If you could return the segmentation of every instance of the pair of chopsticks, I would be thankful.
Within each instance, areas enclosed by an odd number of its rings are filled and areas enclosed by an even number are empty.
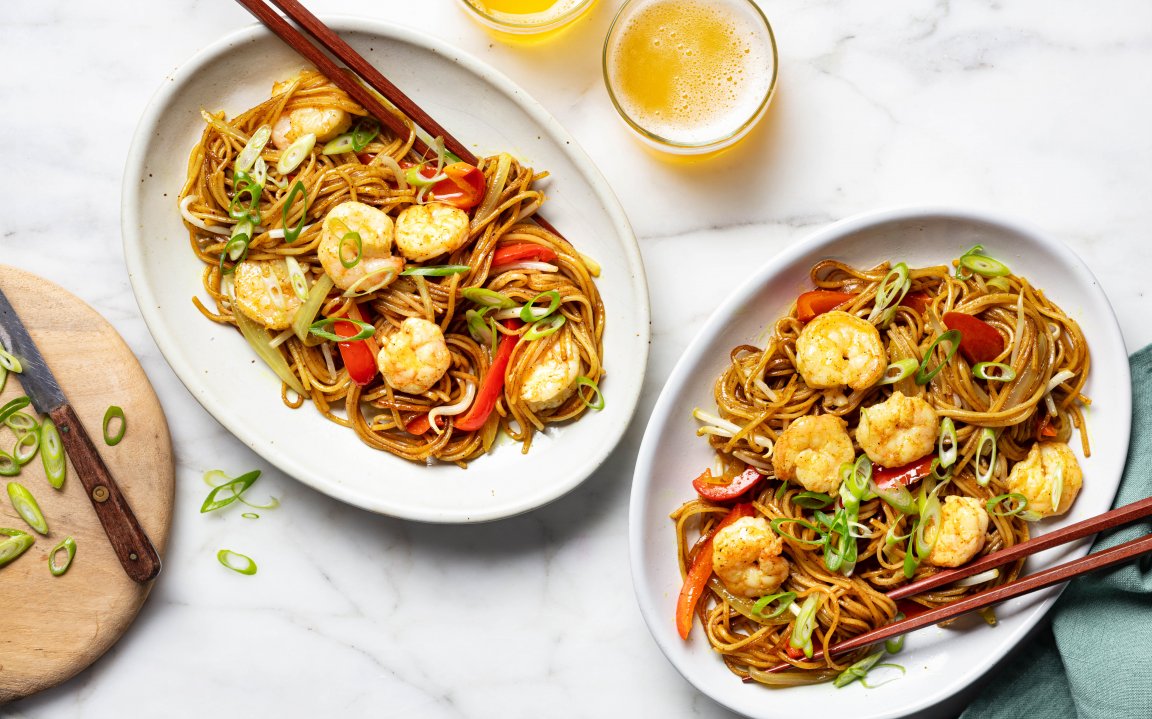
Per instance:
[[[834,656],[872,645],[998,603],[1067,581],[1077,576],[1116,565],[1152,551],[1152,533],[1113,547],[1040,571],[936,609],[931,609],[837,643],[828,648],[828,653]],[[896,600],[919,594],[1051,548],[1152,516],[1152,496],[987,555],[963,567],[939,572],[888,592],[887,596]],[[795,669],[793,665],[782,662],[767,671],[774,672]],[[818,661],[824,658],[826,652],[821,651],[814,654],[811,660]]]
[[[478,158],[435,120],[297,0],[269,0],[303,31],[345,65],[340,66],[263,0],[236,0],[277,36],[312,64],[334,84],[345,92],[388,128],[401,137],[408,136],[414,129],[408,125],[408,119],[433,137],[441,137],[447,149],[465,162],[476,166]],[[557,235],[561,234],[538,213],[532,219],[543,228]],[[417,136],[413,145],[418,153],[424,154],[430,148]],[[382,103],[379,96],[383,97],[393,108]]]

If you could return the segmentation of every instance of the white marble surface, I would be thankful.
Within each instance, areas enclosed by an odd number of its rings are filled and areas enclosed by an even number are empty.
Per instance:
[[[781,90],[763,125],[734,152],[694,167],[666,163],[643,150],[615,119],[600,78],[600,42],[619,0],[604,0],[562,39],[534,48],[503,46],[473,24],[453,2],[309,0],[314,11],[389,17],[455,44],[497,67],[531,92],[572,132],[607,176],[631,217],[647,264],[654,318],[653,353],[636,423],[605,467],[571,495],[526,516],[481,526],[428,526],[375,516],[321,496],[273,470],[260,483],[284,504],[258,521],[199,515],[203,471],[217,466],[236,472],[268,465],[223,430],[190,396],[161,358],[139,315],[124,268],[118,223],[123,163],[138,117],[165,74],[219,35],[251,22],[244,10],[226,0],[90,3],[53,0],[8,0],[0,33],[0,99],[5,161],[0,177],[0,262],[32,270],[70,289],[110,319],[138,354],[166,409],[178,456],[177,506],[166,568],[134,627],[100,662],[63,685],[0,710],[12,717],[191,716],[416,716],[425,717],[726,716],[726,712],[685,683],[656,650],[634,605],[626,549],[626,512],[633,459],[649,409],[679,352],[728,290],[775,252],[832,219],[893,204],[942,203],[996,210],[1036,224],[1070,244],[1104,282],[1131,351],[1152,341],[1152,296],[1145,281],[1152,262],[1152,6],[1140,0],[1097,3],[1034,1],[761,2],[776,29],[781,55]],[[253,579],[225,571],[213,557],[218,546],[243,547],[261,562]]]

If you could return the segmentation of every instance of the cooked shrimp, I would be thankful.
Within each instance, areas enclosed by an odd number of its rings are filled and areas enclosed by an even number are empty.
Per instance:
[[[285,260],[246,260],[237,264],[234,271],[234,281],[236,305],[246,316],[272,330],[281,330],[289,328],[301,302],[293,290]]]
[[[870,322],[842,311],[830,311],[818,316],[806,324],[796,342],[796,369],[810,387],[820,389],[847,386],[855,390],[862,390],[872,386],[881,379],[888,364],[886,352],[877,329]]]
[[[461,209],[442,203],[429,203],[421,205],[410,205],[399,214],[396,225],[396,242],[400,253],[409,260],[419,262],[425,261],[441,255],[450,253],[461,247],[468,240],[469,226],[469,216]]]
[[[434,386],[451,366],[451,356],[440,328],[435,323],[419,318],[407,318],[401,324],[400,329],[385,339],[377,357],[377,364],[385,380],[393,389],[410,394],[421,394]]]
[[[571,334],[565,333],[549,348],[543,354],[535,364],[521,385],[520,396],[532,411],[538,413],[543,410],[557,407],[567,400],[576,389],[576,381],[581,371],[581,359],[578,346]]]
[[[774,533],[767,519],[759,517],[741,517],[715,534],[712,548],[713,570],[727,588],[736,595],[750,598],[762,596],[773,592],[780,587],[789,575],[789,562],[781,556],[784,541]]]
[[[1034,444],[1025,459],[1015,464],[1010,472],[1007,482],[1009,492],[1019,493],[1027,498],[1029,511],[1046,517],[1066,513],[1082,487],[1083,473],[1072,450],[1064,442],[1048,441]]]
[[[311,133],[316,135],[317,142],[325,143],[351,128],[352,118],[348,112],[337,108],[319,108],[305,107],[283,113],[273,126],[271,138],[276,147],[283,150],[302,136]],[[272,94],[276,95],[286,89],[290,81],[273,84]]]
[[[366,292],[382,288],[394,281],[404,267],[404,260],[391,254],[394,230],[393,221],[386,213],[374,207],[355,201],[347,201],[330,210],[323,221],[321,240],[317,249],[317,254],[322,266],[338,288]],[[360,238],[358,253],[355,241],[344,242],[344,237],[354,231]],[[351,267],[346,267],[344,262],[353,263]]]
[[[957,567],[966,563],[978,554],[984,545],[989,521],[989,516],[982,500],[972,497],[947,496],[942,504],[939,520],[936,525],[934,545],[927,558],[927,562],[937,567]]]
[[[885,401],[860,410],[856,438],[861,447],[873,462],[888,468],[899,467],[922,457],[935,449],[938,429],[938,422],[936,412],[929,403],[918,397],[907,397],[897,390]]]
[[[853,461],[855,455],[852,442],[845,428],[845,422],[838,417],[830,415],[809,415],[800,417],[789,425],[776,441],[772,460],[775,475],[782,480],[795,480],[809,491],[835,494],[841,483],[839,469],[842,464]]]

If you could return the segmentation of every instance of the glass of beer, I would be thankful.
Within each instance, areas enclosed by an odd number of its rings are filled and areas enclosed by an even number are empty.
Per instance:
[[[682,155],[712,153],[737,143],[761,119],[772,99],[777,80],[777,54],[774,34],[765,16],[752,0],[629,0],[620,9],[609,30],[603,50],[603,71],[608,93],[619,115],[646,144],[665,152]]]
[[[561,28],[585,13],[593,6],[596,0],[459,0],[471,16],[482,24],[495,31],[522,38],[545,33]]]

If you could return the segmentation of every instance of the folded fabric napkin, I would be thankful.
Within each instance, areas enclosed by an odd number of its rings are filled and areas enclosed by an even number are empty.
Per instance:
[[[1050,611],[1050,622],[1031,641],[994,669],[992,678],[960,719],[1128,719],[1152,719],[1152,557],[1146,555],[1139,560],[1073,579]],[[1125,469],[1114,504],[1115,508],[1152,495],[1152,345],[1130,356],[1133,387],[1133,416],[1131,441]],[[1093,552],[1151,533],[1152,522],[1144,521],[1123,527],[1096,539]]]

